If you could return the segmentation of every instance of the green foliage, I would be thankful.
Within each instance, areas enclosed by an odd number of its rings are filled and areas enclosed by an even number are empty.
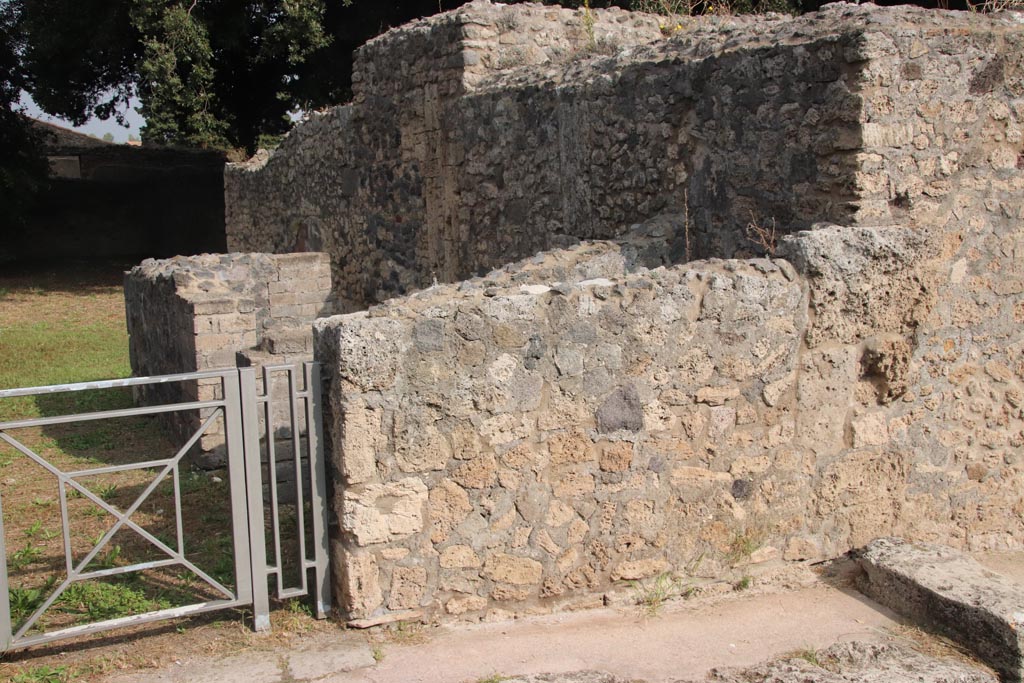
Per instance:
[[[67,666],[52,667],[48,666],[39,666],[22,672],[13,676],[10,683],[63,683],[73,679],[73,675]]]
[[[10,605],[12,624],[19,625],[41,605],[46,596],[42,589],[34,588],[27,588],[13,587],[8,590],[8,594]]]
[[[632,581],[627,584],[634,590],[636,603],[644,614],[651,617],[658,615],[665,604],[670,600],[681,597],[689,597],[694,590],[684,581],[667,572],[645,581]]]
[[[229,145],[227,138],[228,122],[218,117],[215,112],[216,101],[213,86],[214,75],[213,56],[206,27],[183,6],[172,5],[165,8],[151,25],[145,27],[142,59],[139,66],[139,93],[143,103],[139,113],[147,120],[142,132],[147,141],[159,144],[186,143],[200,147],[225,147]]]
[[[25,44],[25,37],[18,25],[18,17],[11,2],[0,3],[0,206],[4,207],[0,214],[0,236],[6,231],[22,227],[27,213],[31,208],[39,191],[47,184],[47,165],[41,154],[41,137],[38,131],[34,130],[20,112],[18,101],[21,91],[26,85],[27,76],[21,64],[21,57]]]
[[[747,530],[742,532],[737,532],[731,541],[729,550],[724,559],[727,565],[736,565],[747,561],[750,557],[761,545],[761,541],[762,533],[757,530]]]
[[[41,558],[42,554],[42,549],[31,544],[28,544],[12,553],[9,562],[9,569],[15,571],[19,571]]]
[[[98,582],[75,583],[68,587],[58,600],[60,611],[86,615],[91,622],[127,616],[170,607],[170,603],[164,599],[152,599],[147,597],[143,591],[125,582]]]

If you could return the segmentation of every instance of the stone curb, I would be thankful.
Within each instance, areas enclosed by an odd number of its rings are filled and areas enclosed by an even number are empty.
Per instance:
[[[901,614],[942,632],[969,649],[1000,673],[1006,683],[1024,682],[1024,587],[986,569],[971,558],[953,549],[931,544],[907,542],[901,539],[881,538],[872,542],[859,553],[860,564],[867,574],[860,581],[861,590],[875,600]]]

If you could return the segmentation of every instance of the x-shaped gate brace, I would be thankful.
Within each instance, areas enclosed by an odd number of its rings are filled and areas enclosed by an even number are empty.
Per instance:
[[[2,510],[0,505],[0,624],[0,652],[128,625],[191,615],[225,608],[252,605],[256,630],[269,629],[267,578],[276,575],[279,599],[308,594],[305,571],[312,568],[317,573],[313,590],[317,616],[325,616],[331,603],[328,573],[325,493],[326,483],[323,459],[319,365],[309,362],[302,366],[284,365],[264,368],[262,379],[263,394],[258,391],[256,373],[251,369],[231,369],[152,377],[0,391],[0,398],[218,378],[221,382],[222,398],[0,423],[0,438],[54,476],[59,486],[66,577],[47,598],[12,634]],[[199,409],[210,411],[199,427],[172,458],[65,472],[5,431],[12,429]],[[231,501],[236,590],[232,591],[186,558],[183,528],[179,468],[183,458],[219,417],[224,419]],[[194,604],[76,626],[40,634],[26,635],[73,583],[168,566],[183,566],[225,597]],[[301,452],[307,452],[314,558],[307,558],[301,510],[299,515],[301,587],[285,589],[281,583],[281,558],[273,448],[274,436],[270,429],[273,398],[271,372],[283,372],[288,373],[288,405],[291,417],[296,475],[302,475]],[[68,503],[69,486],[116,520],[79,562],[73,562]],[[157,468],[159,472],[123,513],[90,490],[80,479],[91,476]],[[171,547],[131,519],[169,474],[173,482],[175,512],[176,548]],[[167,558],[90,571],[86,568],[123,528],[132,529]],[[271,529],[275,564],[268,567],[265,540],[258,412],[266,419],[271,492]],[[300,449],[298,413],[300,401],[304,407],[308,449]],[[302,372],[306,388],[300,391],[295,378]],[[300,478],[299,505],[303,499]]]

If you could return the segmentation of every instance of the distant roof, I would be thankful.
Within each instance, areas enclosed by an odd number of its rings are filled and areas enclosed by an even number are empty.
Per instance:
[[[116,146],[115,143],[108,142],[74,130],[37,119],[32,119],[32,125],[44,133],[44,148],[48,154],[66,152],[88,148],[107,147]]]

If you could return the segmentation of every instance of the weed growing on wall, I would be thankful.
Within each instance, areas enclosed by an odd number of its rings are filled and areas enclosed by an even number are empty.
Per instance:
[[[776,252],[778,244],[778,234],[776,221],[774,217],[762,222],[751,212],[751,220],[747,225],[745,229],[745,234],[748,240],[758,246],[764,254],[770,257],[774,256]]]
[[[597,46],[595,34],[595,18],[590,6],[589,0],[584,0],[583,9],[583,21],[584,27],[587,37],[587,45],[589,50],[594,50]]]
[[[690,596],[694,589],[683,580],[666,572],[646,581],[631,581],[627,584],[634,590],[636,603],[644,614],[649,617],[657,616],[668,601],[677,598]]]

